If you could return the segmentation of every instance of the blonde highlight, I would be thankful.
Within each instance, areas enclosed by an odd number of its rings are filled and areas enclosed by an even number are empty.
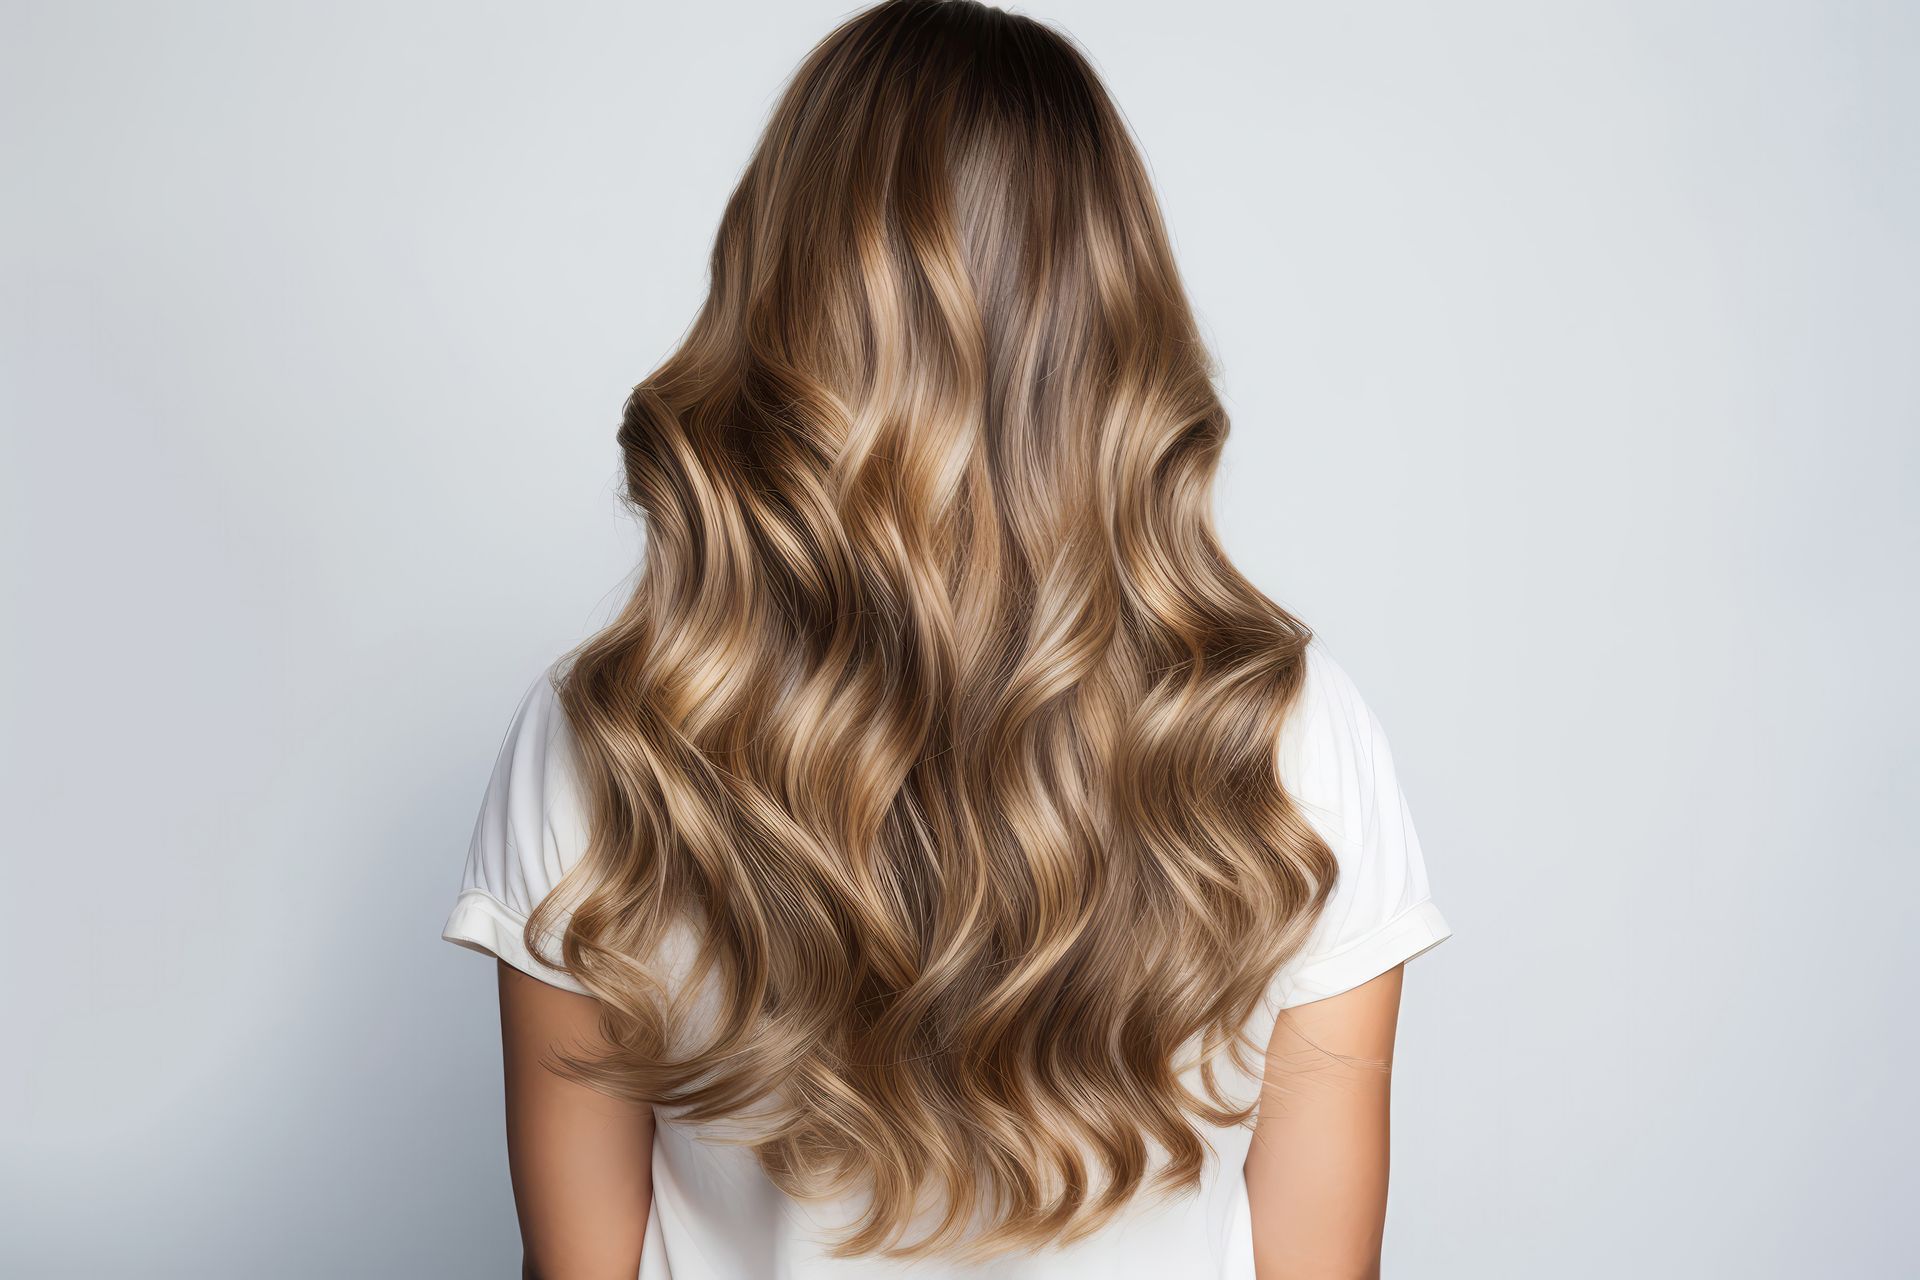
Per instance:
[[[1142,160],[1092,68],[1068,40],[1039,23],[965,0],[890,0],[843,23],[797,70],[721,219],[707,301],[679,347],[629,397],[620,433],[629,495],[648,531],[640,580],[617,619],[571,654],[557,681],[593,817],[586,856],[528,923],[528,945],[558,935],[559,964],[604,1003],[611,1054],[565,1064],[576,1078],[700,1123],[756,1115],[749,1141],[772,1181],[795,1197],[865,1191],[866,1210],[836,1246],[840,1254],[984,1256],[1084,1237],[1140,1192],[1195,1188],[1208,1150],[1194,1123],[1242,1124],[1252,1108],[1216,1087],[1214,1063],[1249,1050],[1241,1033],[1273,974],[1299,948],[1333,885],[1335,860],[1275,776],[1275,744],[1304,672],[1307,629],[1234,570],[1211,528],[1211,483],[1228,426]],[[686,970],[669,982],[657,961],[677,926],[693,937]]]

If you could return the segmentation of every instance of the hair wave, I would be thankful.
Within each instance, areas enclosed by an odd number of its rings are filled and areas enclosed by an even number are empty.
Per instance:
[[[1228,426],[1142,160],[1096,75],[1070,41],[1036,21],[960,0],[894,0],[854,16],[817,47],[794,75],[725,211],[711,259],[711,294],[677,350],[630,395],[618,439],[647,538],[638,586],[615,621],[572,653],[557,678],[594,818],[587,855],[529,925],[529,942],[562,932],[557,960],[604,1002],[612,1053],[565,1064],[581,1080],[702,1122],[762,1111],[751,1145],[773,1182],[792,1195],[871,1194],[839,1253],[987,1255],[1086,1235],[1141,1190],[1195,1187],[1208,1149],[1194,1122],[1244,1123],[1251,1109],[1223,1096],[1211,1066],[1238,1038],[1272,973],[1298,948],[1332,885],[1336,864],[1276,778],[1277,734],[1303,674],[1307,629],[1234,570],[1212,531],[1210,486]],[[653,962],[678,920],[699,940],[693,972],[668,985]],[[704,1018],[689,1015],[694,989],[712,993]]]

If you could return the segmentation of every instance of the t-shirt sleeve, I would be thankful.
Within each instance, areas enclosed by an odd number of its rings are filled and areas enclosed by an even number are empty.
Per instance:
[[[526,945],[526,919],[585,852],[587,828],[569,726],[548,667],[522,695],[498,752],[473,830],[460,889],[441,936],[446,940],[491,955],[536,978],[567,990],[585,993],[585,988],[571,976],[546,964]],[[557,957],[559,937],[540,938],[540,953]]]
[[[1424,859],[1383,728],[1348,677],[1317,640],[1309,646],[1304,686],[1281,737],[1281,780],[1306,817],[1332,848],[1340,867],[1336,885],[1306,945],[1275,978],[1272,999],[1279,1009],[1328,998],[1360,985],[1442,942],[1452,933],[1431,897]]]

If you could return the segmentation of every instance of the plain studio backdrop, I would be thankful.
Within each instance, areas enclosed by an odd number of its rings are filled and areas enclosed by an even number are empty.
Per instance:
[[[1913,1275],[1914,1152],[1916,436],[1920,431],[1920,15],[1898,3],[1035,3],[1089,48],[1147,150],[1235,422],[1218,493],[1222,534],[1245,571],[1322,633],[1387,725],[1453,939],[1408,970],[1386,1274],[1401,1277]],[[0,30],[0,284],[4,631],[0,974],[0,1272],[18,1277],[516,1276],[491,965],[438,940],[484,783],[517,696],[620,599],[640,535],[618,506],[614,431],[623,396],[670,348],[701,300],[711,232],[783,76],[846,10],[836,4],[6,3]]]

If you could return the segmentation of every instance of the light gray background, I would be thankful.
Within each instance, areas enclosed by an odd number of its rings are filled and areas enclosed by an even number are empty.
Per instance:
[[[1920,20],[1900,3],[1040,3],[1092,51],[1148,150],[1236,420],[1219,501],[1225,537],[1248,572],[1322,631],[1388,725],[1455,939],[1412,967],[1405,1014],[1387,1274],[1401,1277],[1910,1276],[1914,954],[1915,612]],[[784,74],[844,10],[838,4],[7,4],[0,34],[0,414],[5,593],[0,1272],[21,1276],[510,1276],[518,1265],[502,1145],[490,967],[437,939],[488,769],[517,694],[615,602],[638,541],[615,502],[619,402],[691,318],[717,213]]]

